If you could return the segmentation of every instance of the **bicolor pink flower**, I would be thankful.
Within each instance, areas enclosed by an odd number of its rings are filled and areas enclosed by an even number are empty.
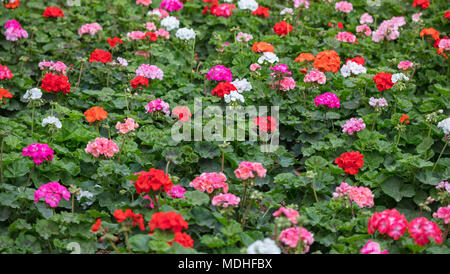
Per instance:
[[[245,180],[249,179],[250,178],[255,178],[255,176],[262,178],[266,176],[266,174],[267,170],[263,167],[261,163],[255,162],[242,161],[234,172],[235,176],[240,179]]]
[[[412,237],[416,243],[420,246],[427,244],[430,242],[429,238],[433,239],[436,243],[441,244],[442,242],[442,233],[438,225],[434,222],[430,221],[424,217],[419,217],[414,219],[409,223],[408,227],[408,231],[411,239]]]
[[[366,126],[364,123],[363,119],[359,118],[360,119],[352,118],[351,119],[346,121],[346,122],[342,127],[342,131],[343,133],[347,133],[350,135],[351,135],[356,132],[358,132],[366,128]]]
[[[139,31],[133,31],[128,33],[127,32],[127,37],[131,39],[132,40],[141,40],[145,38],[145,32]]]
[[[14,76],[13,75],[9,69],[6,65],[4,66],[0,64],[0,80],[6,79],[10,79]]]
[[[349,193],[350,200],[355,202],[358,206],[362,208],[365,207],[369,207],[369,208],[374,206],[374,196],[369,188],[361,186],[357,187],[354,186],[350,188]]]
[[[38,65],[41,70],[45,70],[54,71],[61,73],[64,75],[66,75],[67,74],[66,69],[67,67],[63,62],[59,61],[56,62],[52,61],[48,61],[42,60]]]
[[[86,24],[82,25],[78,31],[79,36],[81,36],[84,34],[89,34],[92,36],[96,34],[99,31],[103,30],[99,23],[91,23],[90,24]]]
[[[311,83],[315,82],[319,84],[325,84],[326,82],[326,77],[324,73],[318,70],[311,70],[305,75],[304,80],[304,82],[307,83],[311,82]]]
[[[67,188],[61,185],[57,182],[56,181],[54,182],[50,182],[46,184],[40,186],[34,193],[34,200],[36,204],[38,203],[41,198],[44,198],[46,204],[53,208],[58,206],[61,199],[63,198],[68,201],[71,197],[70,193],[67,189]]]
[[[166,193],[173,198],[175,199],[176,198],[186,199],[186,197],[184,195],[186,191],[187,190],[183,187],[178,185],[174,185],[171,190],[170,190]]]
[[[154,65],[143,64],[139,66],[136,71],[136,76],[141,76],[152,80],[157,79],[162,80],[163,78],[163,72],[161,69]]]
[[[356,32],[359,33],[363,33],[364,35],[369,36],[372,34],[372,30],[365,24],[361,25],[356,27]]]
[[[357,39],[355,35],[350,32],[339,32],[335,37],[336,40],[342,42],[353,43],[357,42]]]
[[[165,114],[163,115],[169,116],[170,114],[170,109],[169,104],[164,101],[160,99],[156,99],[151,101],[145,106],[145,108],[148,113],[152,113],[156,111],[160,111]]]
[[[439,219],[443,219],[445,224],[449,224],[450,220],[450,205],[446,206],[448,207],[440,207],[437,212],[436,211],[433,215],[433,218]]]
[[[218,189],[222,189],[223,192],[226,193],[228,192],[228,185],[226,182],[227,178],[226,177],[223,173],[217,173],[213,172],[211,173],[203,173],[198,177],[197,177],[192,181],[190,182],[190,186],[201,192],[206,192],[209,194],[213,192],[214,190]]]
[[[388,252],[387,250],[381,251],[380,244],[376,242],[369,240],[360,251],[363,254],[388,254]]]
[[[233,194],[228,193],[226,194],[221,194],[217,195],[212,198],[212,205],[215,206],[221,206],[225,208],[229,206],[236,206],[239,204],[240,200],[241,199]]]
[[[368,234],[372,234],[377,231],[382,234],[386,234],[391,237],[395,240],[397,240],[404,234],[408,227],[408,223],[404,215],[399,213],[396,209],[388,209],[382,212],[375,212],[369,220],[368,225]]]
[[[135,122],[133,118],[126,118],[124,123],[118,122],[117,121],[116,128],[121,134],[125,134],[131,131],[133,131],[140,126],[139,125],[139,124]]]

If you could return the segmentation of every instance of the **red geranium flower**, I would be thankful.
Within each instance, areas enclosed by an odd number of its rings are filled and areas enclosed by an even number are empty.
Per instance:
[[[168,175],[164,173],[164,171],[157,169],[152,168],[147,172],[145,171],[141,172],[139,176],[134,185],[137,193],[146,193],[152,191],[157,191],[161,189],[166,193],[172,189],[173,184]]]
[[[52,73],[47,73],[42,80],[41,87],[43,89],[48,92],[55,92],[57,93],[62,91],[65,95],[66,94],[70,92],[70,84],[67,77],[61,74],[57,75]]]
[[[162,230],[171,230],[176,233],[181,231],[182,229],[186,229],[188,228],[188,224],[183,218],[180,213],[179,215],[173,211],[169,211],[171,212],[158,212],[153,214],[149,224],[151,231],[153,231],[157,228],[161,229]]]
[[[266,132],[270,131],[271,132],[275,131],[277,127],[277,124],[276,119],[270,116],[266,116],[268,117],[258,117],[253,120],[253,123],[257,126],[259,126],[260,130]]]
[[[2,88],[0,88],[0,100],[4,101],[2,102],[4,103],[6,102],[2,99],[5,98],[11,98],[13,97],[11,93],[6,89]]]
[[[149,80],[146,78],[141,76],[137,76],[131,80],[131,85],[133,89],[142,89],[149,86]]]
[[[340,157],[335,159],[335,163],[341,168],[343,168],[345,172],[351,175],[354,175],[358,173],[360,168],[362,167],[364,162],[363,161],[364,155],[362,154],[358,151],[354,152],[352,152],[342,153]]]
[[[283,35],[287,35],[288,33],[293,31],[293,27],[288,23],[286,21],[283,21],[276,23],[273,29],[275,33],[281,36]]]
[[[107,63],[112,61],[111,57],[111,53],[108,52],[100,49],[96,49],[95,51],[91,53],[89,61],[91,63],[96,62]]]
[[[380,72],[373,77],[373,81],[375,82],[377,87],[380,92],[386,89],[390,89],[394,84],[392,81],[392,75],[393,74],[389,73]]]
[[[145,230],[145,228],[143,216],[142,214],[135,214],[131,209],[127,209],[125,212],[121,209],[119,209],[114,212],[114,217],[116,218],[117,222],[121,223],[125,221],[128,217],[129,218],[132,220],[132,226],[138,225],[141,230]]]
[[[404,114],[403,115],[399,120],[400,123],[406,122],[404,123],[406,124],[410,123],[409,119],[410,117],[408,115]]]
[[[210,8],[210,12],[211,14],[216,16],[217,17],[222,17],[227,18],[231,16],[234,9],[236,9],[235,5],[226,3],[219,5],[216,4],[211,6]]]
[[[339,29],[343,29],[344,27],[342,23],[340,22],[338,22],[337,26]]]
[[[449,19],[450,19],[450,11],[446,11],[443,17]]]
[[[419,6],[423,9],[427,9],[430,5],[430,1],[428,0],[414,0],[414,1],[412,5],[414,7]]]
[[[254,12],[253,10],[252,15],[257,15],[262,16],[266,18],[270,17],[269,16],[269,8],[267,8],[262,6],[258,6],[258,7]]]
[[[43,15],[43,16],[48,18],[49,17],[54,17],[52,18],[60,17],[64,17],[64,13],[63,12],[60,8],[56,7],[48,7],[44,10]]]
[[[230,91],[237,90],[235,86],[232,84],[228,82],[220,82],[211,92],[213,95],[217,95],[218,97],[223,98],[225,94],[230,94]]]
[[[112,48],[114,48],[115,47],[117,43],[123,44],[123,42],[120,38],[116,37],[112,38],[111,40],[110,36],[107,40],[107,41]]]
[[[144,38],[149,37],[148,39],[154,42],[158,40],[157,39],[158,35],[156,33],[152,32],[146,32],[142,39],[146,39]]]
[[[101,220],[99,217],[93,225],[91,229],[92,232],[95,232],[99,230],[101,226]]]
[[[346,64],[350,61],[357,63],[364,66],[365,62],[364,58],[361,55],[360,57],[348,58],[347,57]]]
[[[181,245],[186,248],[193,248],[194,242],[192,238],[187,233],[183,232],[177,232],[173,235],[175,236],[174,240],[168,243],[171,247],[172,245],[172,243],[175,242],[179,243]]]

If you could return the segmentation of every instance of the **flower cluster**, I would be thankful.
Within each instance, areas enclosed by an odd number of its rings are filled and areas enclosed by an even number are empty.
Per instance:
[[[223,173],[203,173],[198,177],[197,177],[192,181],[191,181],[189,185],[199,191],[204,192],[211,193],[215,190],[218,189],[222,189],[223,193],[227,193],[228,191],[228,185],[226,182],[227,178],[226,177]]]
[[[140,126],[139,125],[139,124],[135,122],[133,118],[126,118],[124,123],[118,122],[117,121],[116,128],[121,134],[125,134],[131,131],[133,131]]]
[[[345,13],[350,13],[353,9],[353,5],[350,3],[346,1],[340,1],[335,4],[335,10],[338,11]]]
[[[369,24],[373,23],[373,18],[370,14],[366,13],[365,13],[361,15],[360,20],[359,19],[360,24]]]
[[[28,38],[28,33],[26,30],[22,29],[21,24],[17,21],[13,19],[14,20],[7,21],[4,26],[6,30],[4,33],[5,37],[6,35],[6,40],[11,41],[16,41],[21,38]]]
[[[148,172],[144,171],[140,172],[139,176],[134,185],[137,193],[139,194],[143,193],[147,193],[151,191],[157,191],[162,190],[166,193],[172,189],[173,183],[167,174],[165,174],[162,170],[151,168]]]
[[[38,165],[42,164],[45,160],[51,162],[53,159],[54,151],[46,144],[36,143],[34,143],[24,148],[23,149],[22,155],[25,156],[30,156],[35,164]]]
[[[296,225],[298,222],[297,218],[300,216],[299,212],[296,210],[292,208],[289,208],[281,207],[276,211],[274,212],[272,216],[277,217],[281,215],[282,214],[284,214],[289,221],[293,224]]]
[[[265,18],[268,18],[269,16],[269,8],[261,6],[259,6],[256,10],[252,12],[252,15],[256,15],[261,16]]]
[[[377,43],[383,40],[384,39],[390,40],[394,40],[398,38],[400,34],[399,29],[402,26],[406,24],[406,22],[403,16],[399,16],[401,17],[394,17],[389,20],[385,20],[379,25],[378,29],[373,32],[372,35],[372,41],[377,42]]]
[[[376,108],[378,110],[379,110],[387,106],[388,106],[387,100],[384,97],[378,98],[371,97],[369,100],[369,105]]]
[[[232,82],[233,80],[233,76],[230,69],[222,65],[216,65],[210,69],[206,75],[206,79],[211,80],[219,81]]]
[[[358,173],[360,168],[362,167],[364,163],[363,159],[364,157],[365,156],[358,151],[353,151],[351,152],[342,153],[339,158],[335,158],[335,163],[347,173],[351,175],[354,175]]]
[[[42,80],[41,87],[44,90],[48,92],[53,92],[57,93],[62,92],[65,94],[69,93],[71,85],[68,81],[67,77],[61,74],[57,75],[52,73],[47,73]]]
[[[130,83],[133,89],[142,89],[149,86],[149,80],[146,78],[142,76],[137,76],[131,80]]]
[[[382,234],[386,234],[391,237],[395,240],[397,240],[404,234],[408,227],[408,223],[404,215],[399,213],[396,209],[387,209],[382,212],[375,212],[369,220],[368,225],[368,234],[372,234],[377,231]]]
[[[283,91],[287,91],[292,90],[295,88],[296,84],[295,80],[291,77],[284,77],[280,80],[275,81],[273,85],[270,86],[274,89],[279,89]]]
[[[424,217],[419,217],[412,220],[408,225],[408,231],[410,235],[409,237],[413,238],[416,243],[420,246],[427,244],[430,242],[429,238],[433,239],[436,243],[441,244],[442,242],[442,233],[438,225],[434,222],[430,221]]]
[[[172,115],[178,117],[179,121],[184,123],[185,122],[189,121],[192,116],[192,115],[188,107],[184,106],[178,106],[172,109]]]
[[[433,218],[439,219],[443,219],[445,224],[449,224],[450,222],[450,205],[449,205],[445,207],[441,207],[436,211],[438,212],[433,213]]]
[[[117,222],[121,223],[129,219],[132,221],[131,225],[133,226],[138,225],[141,231],[145,230],[145,228],[144,219],[142,214],[136,214],[130,209],[125,210],[125,213],[122,209],[118,209],[114,211],[114,216],[117,221]]]
[[[180,28],[179,27],[179,21],[176,17],[172,16],[169,16],[162,19],[160,23],[162,27],[163,27],[168,31],[169,31]]]
[[[339,99],[336,94],[327,92],[326,93],[319,95],[314,99],[315,106],[324,105],[330,108],[340,108],[340,103]]]
[[[165,114],[163,115],[169,116],[170,114],[170,109],[169,104],[164,101],[160,99],[156,99],[151,101],[145,106],[145,108],[148,113],[152,113],[155,111],[160,111]]]
[[[58,206],[61,199],[63,198],[68,201],[71,197],[70,193],[67,189],[67,188],[55,181],[56,182],[50,182],[46,184],[40,186],[34,193],[34,200],[36,204],[38,203],[41,198],[44,198],[46,204],[53,208]]]
[[[381,251],[380,244],[376,242],[369,240],[360,251],[363,254],[388,254],[388,252],[387,250]]]
[[[4,66],[0,64],[0,80],[7,79],[12,79],[13,75],[7,66],[5,64]]]
[[[98,121],[101,121],[106,119],[108,115],[108,113],[101,107],[94,106],[84,112],[84,115],[87,121],[91,123]]]
[[[265,60],[266,61],[272,64],[279,61],[279,59],[276,54],[275,54],[272,52],[264,52],[262,56],[258,59],[258,63],[261,64],[263,64]]]
[[[117,44],[123,44],[123,40],[117,37],[112,37],[114,38],[109,37],[108,39],[107,37],[107,41],[110,46],[110,47],[114,48]]]
[[[299,241],[302,246],[302,250],[304,254],[308,252],[311,245],[313,244],[314,240],[313,234],[306,229],[302,227],[292,227],[284,230],[280,233],[278,240],[282,243],[292,248],[296,248],[299,243]]]
[[[0,88],[0,98],[4,104],[6,102],[2,99],[5,98],[11,98],[13,97],[11,93],[6,89],[2,88]]]
[[[229,95],[232,91],[237,91],[236,87],[232,84],[227,82],[220,82],[211,92],[212,94],[221,98],[224,98],[225,95]]]
[[[67,66],[62,62],[60,61],[55,62],[53,61],[48,61],[42,60],[38,65],[41,70],[45,70],[54,71],[61,73],[65,76],[67,72],[66,71]]]
[[[96,34],[99,31],[103,30],[99,23],[94,23],[86,24],[82,25],[78,31],[79,36],[81,36],[85,34],[89,34],[92,36]]]
[[[245,78],[243,79],[236,79],[232,82],[230,83],[232,84],[236,87],[237,91],[237,92],[241,93],[245,91],[249,91],[252,90],[252,86],[250,82],[246,79]]]
[[[56,7],[48,7],[44,10],[43,15],[43,16],[48,18],[49,17],[55,18],[60,17],[64,17],[64,13],[63,12],[60,8]]]
[[[252,46],[252,51],[259,53],[269,52],[273,53],[274,52],[274,48],[273,45],[270,44],[262,41],[263,42],[255,42]]]
[[[291,25],[285,21],[281,21],[281,22],[276,23],[273,29],[276,34],[280,36],[287,35],[288,33],[293,31],[293,29],[292,25]]]
[[[194,30],[191,28],[192,29],[185,28],[182,28],[178,29],[175,35],[178,38],[182,40],[190,40],[194,39],[196,35]]]
[[[157,8],[152,10],[151,10],[146,14],[149,16],[155,15],[158,16],[159,19],[162,19],[168,16],[169,16],[169,14],[166,10]]]
[[[239,204],[240,200],[241,199],[233,194],[227,193],[225,194],[221,194],[217,195],[212,198],[212,205],[215,206],[220,206],[225,208],[229,206],[236,206]]]
[[[31,89],[26,91],[26,92],[23,97],[24,101],[35,100],[37,100],[41,98],[42,96],[42,91],[38,88],[33,88]]]
[[[183,4],[181,1],[177,0],[163,0],[160,4],[160,8],[163,9],[164,9],[170,12],[175,11],[177,11],[183,8]]]
[[[355,35],[350,32],[339,32],[335,37],[336,40],[341,42],[356,43],[357,43],[357,39]]]
[[[392,75],[391,80],[393,84],[394,82],[394,84],[398,82],[399,81],[403,81],[401,80],[408,81],[409,81],[409,77],[408,77],[402,73],[396,73]]]
[[[183,195],[186,193],[186,189],[185,188],[178,185],[174,185],[171,190],[170,190],[166,193],[171,197],[175,199],[176,198],[186,199],[187,198]]]
[[[234,172],[235,176],[240,179],[245,180],[249,179],[250,178],[255,178],[255,175],[260,178],[262,178],[266,176],[266,174],[267,170],[263,167],[261,163],[255,162],[242,161]]]
[[[252,35],[247,33],[239,32],[236,37],[236,41],[243,42],[248,42],[253,39],[253,36]]]
[[[339,198],[347,195],[350,200],[350,201],[354,201],[358,206],[362,208],[365,207],[373,207],[374,205],[374,196],[369,188],[364,187],[362,186],[358,187],[354,186],[351,186],[344,182],[341,182],[341,185],[335,188],[335,192],[333,193],[333,197],[335,198]]]
[[[364,123],[363,119],[359,118],[360,119],[352,118],[351,119],[346,121],[344,125],[342,127],[342,131],[343,133],[347,133],[350,135],[351,135],[356,132],[358,132],[366,128],[366,126]]]
[[[115,142],[106,138],[102,137],[100,138],[96,138],[93,143],[89,141],[85,151],[87,154],[91,154],[95,157],[103,156],[107,158],[112,158],[115,154],[119,152],[119,149]]]
[[[253,122],[257,127],[258,125],[259,130],[265,132],[272,132],[276,130],[277,126],[277,124],[276,119],[270,116],[265,116],[267,117],[258,117],[253,120]]]
[[[269,68],[271,69],[269,70],[275,71],[269,75],[273,76],[271,77],[279,77],[283,75],[292,75],[292,73],[289,69],[289,66],[281,63]]]
[[[259,240],[255,242],[248,246],[246,250],[247,254],[280,254],[281,252],[280,248],[277,245],[273,240],[269,238],[265,238],[264,240]]]
[[[176,233],[188,228],[188,224],[183,218],[180,213],[179,215],[173,211],[169,211],[171,212],[157,212],[153,214],[149,224],[151,231],[153,231],[157,228],[163,230],[170,230]]]
[[[408,60],[404,61],[399,62],[398,67],[397,65],[398,69],[407,70],[410,68],[413,68],[413,63]]]
[[[245,102],[244,96],[241,94],[236,90],[231,90],[229,94],[224,94],[223,97],[225,102],[228,103],[241,101],[239,102],[243,103]]]
[[[59,129],[62,128],[62,125],[60,120],[56,117],[52,116],[47,116],[49,117],[44,118],[42,122],[42,126],[45,127],[47,125],[52,125]]]
[[[437,124],[437,127],[442,129],[445,135],[449,135],[450,133],[450,117],[448,118],[447,118],[441,121]]]
[[[390,73],[381,72],[374,75],[373,80],[375,83],[377,87],[377,88],[380,92],[391,88],[394,84],[392,81],[392,74]]]
[[[365,24],[361,25],[360,25],[356,27],[356,32],[358,33],[362,33],[366,36],[370,36],[372,33],[372,31],[370,27]]]
[[[319,52],[316,56],[313,64],[314,68],[315,68],[323,72],[330,71],[334,73],[336,73],[340,68],[340,60],[341,62],[339,55],[333,50],[328,50],[330,51],[325,51]]]
[[[415,7],[417,6],[422,8],[423,9],[427,9],[430,5],[430,1],[428,0],[414,0],[412,6]]]
[[[340,70],[341,75],[346,78],[347,77],[351,76],[352,74],[355,75],[363,74],[367,72],[366,68],[362,65],[356,62],[352,61],[348,61],[345,65],[344,64]]]
[[[327,79],[324,73],[318,70],[311,70],[305,75],[304,80],[305,83],[311,82],[315,82],[318,84],[325,84]]]
[[[91,54],[89,60],[90,63],[97,62],[105,63],[112,62],[111,56],[112,57],[111,53],[100,49],[95,49]]]
[[[162,80],[163,78],[163,72],[161,69],[154,65],[143,64],[139,66],[136,71],[136,76],[141,76],[152,80],[157,79]]]
[[[254,11],[258,8],[258,3],[254,0],[239,0],[238,3],[238,8],[242,10],[249,10],[253,12]]]
[[[309,4],[310,5],[308,0],[292,0],[295,8],[302,8],[300,7],[307,9],[309,8]]]

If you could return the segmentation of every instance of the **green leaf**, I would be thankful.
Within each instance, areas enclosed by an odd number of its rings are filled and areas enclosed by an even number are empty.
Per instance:
[[[395,199],[398,203],[403,197],[412,197],[415,195],[415,191],[413,186],[409,184],[404,184],[400,178],[393,176],[395,177],[391,177],[382,184],[381,187],[384,193]]]
[[[149,242],[153,237],[149,235],[143,234],[138,234],[129,238],[129,243],[132,250],[136,252],[145,253],[149,252]]]
[[[7,178],[18,178],[23,176],[30,172],[30,169],[28,165],[30,160],[26,159],[21,159],[19,160],[14,162],[7,166],[6,167],[4,171],[4,176]]]
[[[196,190],[194,191],[189,191],[185,193],[185,196],[187,200],[188,201],[192,204],[198,206],[205,204],[207,204],[210,202],[210,198],[206,193]]]
[[[55,222],[48,220],[40,219],[42,220],[38,220],[35,226],[35,230],[39,235],[45,239],[49,239],[51,237],[50,236],[59,234],[59,228],[57,224]]]
[[[310,168],[324,168],[328,165],[328,161],[323,158],[323,157],[318,156],[314,156],[312,157],[311,157],[305,161],[305,165]]]

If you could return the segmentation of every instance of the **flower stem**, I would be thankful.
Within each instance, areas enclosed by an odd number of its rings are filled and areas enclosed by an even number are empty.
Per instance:
[[[224,170],[224,153],[225,153],[223,149],[222,151],[221,166],[221,171],[223,174]]]
[[[438,158],[433,167],[432,172],[434,171],[437,165],[437,164],[446,148],[448,144],[448,143],[447,139],[446,142],[441,152],[440,153]]]
[[[74,213],[74,195],[72,195],[72,216]]]
[[[316,192],[314,180],[312,180],[312,187],[314,194],[316,202],[318,203],[319,201],[318,202],[318,197]]]
[[[401,132],[399,132],[398,137],[396,143],[396,147],[398,147],[398,144],[400,140],[401,134]]]
[[[25,193],[26,189],[28,186],[31,180],[31,177],[36,165],[34,164],[30,172],[29,176],[27,180],[27,182],[24,187],[24,191]]]
[[[83,69],[84,63],[81,63],[79,75],[78,80],[76,85],[77,89],[79,87],[82,75],[82,71]]]
[[[120,253],[120,252],[116,246],[112,241],[113,240],[109,240],[114,250],[118,253]]]
[[[427,136],[427,146],[425,147],[429,147],[428,146],[429,141],[428,141],[430,137],[432,127],[431,126],[430,124],[429,126],[429,130]],[[427,157],[427,154],[428,148],[427,148],[424,153],[424,159],[428,158]]]
[[[120,164],[120,157],[122,153],[126,139],[124,134],[123,139],[119,153],[118,157],[118,161]]]
[[[128,237],[128,232],[124,232],[125,238],[125,240],[127,247],[129,253],[132,253],[129,242]]]
[[[376,122],[376,120],[377,120],[379,115],[378,112],[377,113],[374,119],[372,126],[371,131],[374,131],[375,126]]]
[[[32,125],[31,132],[31,136],[33,136],[34,128],[34,122],[35,110],[35,106],[33,103],[32,112]]]
[[[168,174],[170,164],[170,160],[168,160],[165,168],[165,174]]]
[[[249,199],[249,203],[248,204],[245,212],[241,222],[242,222],[242,228],[244,229],[245,224],[246,220],[247,217],[250,209],[252,205],[252,199]]]

